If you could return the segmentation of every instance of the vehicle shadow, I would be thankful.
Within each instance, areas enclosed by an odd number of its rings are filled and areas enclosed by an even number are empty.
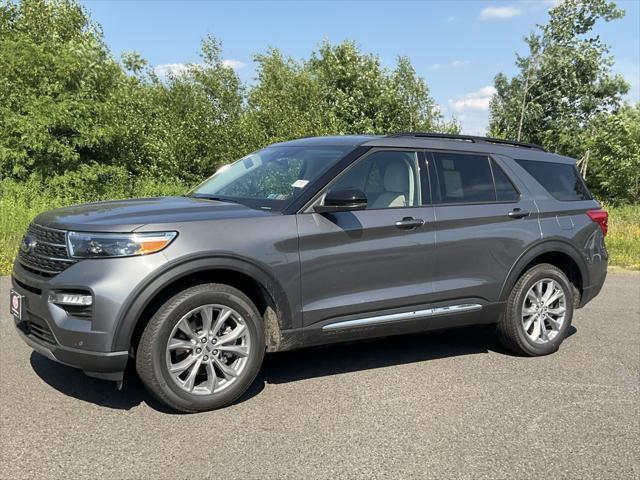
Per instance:
[[[491,326],[472,326],[453,329],[345,343],[271,354],[266,356],[261,370],[256,379],[256,383],[267,383],[278,384],[313,378],[373,369],[458,356],[494,352],[511,356],[516,355],[501,346]],[[567,338],[571,336],[578,330],[572,325],[567,333]]]
[[[398,336],[372,340],[338,344],[286,352],[267,354],[260,372],[251,387],[236,403],[242,403],[259,394],[268,383],[275,384],[287,383],[307,379],[457,356],[494,352],[513,355],[500,346],[492,329],[484,326],[476,326],[421,334]],[[80,370],[61,365],[33,351],[30,360],[33,370],[45,382],[63,394],[108,408],[129,410],[143,403],[158,411],[169,414],[177,413],[163,405],[148,393],[137,376],[131,362],[125,374],[123,391],[116,390],[115,383],[85,376]],[[573,325],[566,336],[571,337],[577,330]]]
[[[86,402],[114,409],[130,410],[144,402],[158,411],[169,413],[174,413],[171,409],[167,408],[148,393],[136,374],[134,366],[130,363],[125,374],[123,391],[118,391],[115,382],[102,380],[86,376],[81,370],[60,364],[34,351],[31,353],[30,362],[35,373],[49,385],[64,394]]]

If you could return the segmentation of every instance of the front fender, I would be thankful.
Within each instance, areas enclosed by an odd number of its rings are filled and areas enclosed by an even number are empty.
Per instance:
[[[200,253],[169,262],[133,290],[125,302],[116,321],[112,347],[112,351],[128,350],[130,345],[133,334],[140,317],[159,292],[181,278],[196,273],[212,269],[229,270],[248,275],[264,287],[276,304],[280,318],[280,328],[284,330],[294,328],[296,324],[291,312],[291,304],[279,281],[271,273],[266,266],[261,265],[242,257],[216,253]]]

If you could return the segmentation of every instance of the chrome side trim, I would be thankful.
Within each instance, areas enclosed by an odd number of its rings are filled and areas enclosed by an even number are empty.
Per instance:
[[[432,308],[400,313],[383,315],[331,323],[322,327],[322,331],[328,331],[359,327],[403,320],[423,318],[432,316],[481,310],[483,305],[477,304],[462,304]]]
[[[345,321],[333,323],[323,326],[321,330],[332,330],[362,326],[380,323],[430,316],[434,313],[432,309],[425,309],[422,310],[392,314],[364,318]]]
[[[439,307],[433,309],[433,315],[439,315],[451,313],[467,312],[472,311],[481,310],[483,305],[477,304],[462,304],[458,305],[455,305]]]

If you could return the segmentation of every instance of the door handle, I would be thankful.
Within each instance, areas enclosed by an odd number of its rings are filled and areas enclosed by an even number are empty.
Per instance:
[[[507,214],[511,218],[518,219],[528,217],[531,213],[527,210],[523,210],[519,208],[515,208]]]
[[[401,220],[395,222],[395,226],[400,229],[413,229],[421,226],[426,222],[422,219],[416,219],[412,217],[405,217]]]

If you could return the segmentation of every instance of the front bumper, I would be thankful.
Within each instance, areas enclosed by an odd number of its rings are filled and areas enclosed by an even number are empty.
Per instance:
[[[59,363],[69,366],[82,369],[87,375],[108,380],[121,381],[125,370],[128,359],[128,352],[94,352],[66,347],[60,345],[43,342],[33,335],[29,333],[29,329],[26,326],[27,321],[16,321],[16,329],[21,338],[35,351],[48,358]]]
[[[73,265],[51,278],[44,278],[33,274],[16,261],[12,277],[12,288],[23,297],[22,321],[16,323],[16,327],[22,339],[32,348],[48,358],[63,364],[82,369],[88,375],[111,380],[121,380],[129,357],[129,352],[121,348],[113,348],[116,341],[117,323],[123,314],[123,307],[134,289],[157,269],[167,261],[163,254],[118,259],[84,260]],[[89,311],[78,312],[53,304],[47,300],[51,291],[79,291],[88,291],[94,299]]]

